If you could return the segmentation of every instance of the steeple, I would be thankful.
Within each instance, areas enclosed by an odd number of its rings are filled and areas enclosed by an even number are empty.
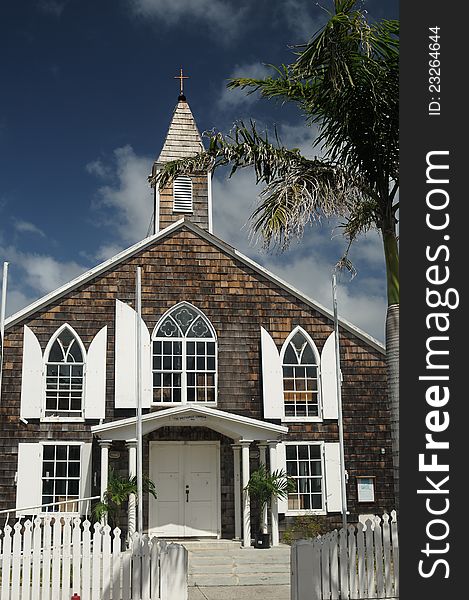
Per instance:
[[[154,189],[155,211],[155,232],[162,230],[183,216],[205,229],[212,231],[211,198],[211,173],[199,172],[178,177],[161,191],[157,189],[154,178],[161,169],[164,164],[170,161],[194,156],[204,150],[200,133],[184,93],[183,81],[189,77],[184,76],[181,68],[180,75],[175,78],[180,79],[180,93],[162,149],[152,168],[150,179],[151,184]]]

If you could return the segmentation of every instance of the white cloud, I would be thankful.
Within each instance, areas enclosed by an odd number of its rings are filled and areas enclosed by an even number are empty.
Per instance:
[[[249,225],[245,225],[256,203],[256,197],[260,190],[254,183],[253,173],[245,170],[229,180],[216,177],[213,184],[214,204],[214,233],[313,299],[331,309],[331,281],[332,269],[346,246],[343,238],[338,237],[331,239],[332,224],[321,227],[314,225],[305,232],[305,237],[297,244],[293,243],[282,255],[260,253],[259,247],[249,244]],[[375,255],[379,254],[378,239],[376,235],[376,241],[358,241],[354,247],[358,275],[348,283],[346,276],[341,277],[342,282],[339,286],[338,297],[340,315],[382,341],[384,334],[384,320],[386,305],[384,271],[382,276],[366,276],[366,263],[372,262],[374,267],[377,260]]]
[[[223,0],[127,0],[133,14],[146,20],[152,19],[170,26],[175,25],[184,20],[194,26],[207,25],[222,35],[216,36],[222,43],[232,40],[237,34],[242,20],[246,12],[245,6]],[[197,25],[193,22],[197,20]]]
[[[307,256],[301,255],[292,248],[282,257],[271,257],[264,263],[267,268],[315,300],[332,310],[332,302],[331,279],[334,262],[322,254],[320,244],[315,249],[311,249]],[[338,287],[338,307],[339,315],[382,341],[384,335],[384,322],[386,306],[384,286],[384,280],[362,280],[360,274],[351,281],[345,276],[341,276]]]
[[[14,314],[23,308],[27,306],[38,298],[35,296],[29,296],[20,290],[16,288],[11,289],[11,286],[8,286],[8,290],[7,297],[5,314],[8,316]]]
[[[303,43],[309,40],[318,30],[327,17],[325,12],[313,17],[311,10],[312,3],[301,0],[282,0],[281,5],[281,12],[285,24],[292,32],[295,37],[291,43]]]
[[[112,229],[112,241],[103,243],[93,254],[78,253],[85,259],[86,263],[104,260],[116,254],[129,245],[145,237],[148,229],[153,207],[152,196],[147,181],[152,159],[136,156],[130,145],[115,150],[109,165],[100,159],[87,164],[86,170],[101,180],[111,178],[113,183],[99,187],[94,208],[102,221]],[[0,247],[0,256],[11,263],[13,276],[8,294],[8,314],[15,312],[39,297],[50,292],[71,280],[90,267],[75,261],[62,261],[48,254],[20,251],[14,245]],[[24,220],[17,219],[13,222],[15,230],[20,233],[33,233],[45,238],[45,233],[34,224]]]
[[[288,250],[280,255],[261,253],[259,247],[249,243],[249,218],[257,203],[257,198],[262,188],[256,185],[252,171],[245,168],[230,179],[226,179],[226,172],[216,172],[213,184],[214,210],[214,233],[313,299],[331,309],[331,271],[345,249],[345,241],[334,227],[336,222],[325,223],[321,226],[314,224],[306,230],[304,238],[297,244],[293,242]],[[372,231],[365,237],[357,241],[352,248],[351,257],[358,271],[357,276],[350,282],[346,276],[341,276],[338,291],[339,314],[378,339],[383,340],[386,302],[384,266],[381,238]],[[302,152],[311,151],[311,144],[317,134],[313,129],[302,126],[282,126],[279,130],[282,143],[291,147],[299,147]]]
[[[20,268],[24,273],[22,280],[23,284],[27,285],[39,294],[45,294],[59,287],[77,276],[87,270],[87,267],[81,265],[74,261],[60,261],[49,255],[34,253],[22,252],[11,246],[7,248],[0,248],[1,253],[14,265],[15,269]]]
[[[321,156],[321,152],[320,148],[313,146],[318,136],[318,130],[317,125],[307,126],[303,123],[298,124],[282,124],[279,129],[279,136],[281,144],[289,149],[298,148],[303,155],[308,158],[312,158],[316,156]]]
[[[131,146],[127,145],[120,148],[115,149],[111,160],[108,164],[99,159],[86,164],[86,170],[101,179],[112,179],[113,183],[100,186],[97,192],[97,197],[93,208],[97,211],[99,218],[104,224],[113,229],[113,241],[103,244],[94,256],[99,259],[108,258],[110,252],[127,246],[146,237],[149,227],[153,211],[153,196],[147,180],[153,160],[147,157],[137,156]]]
[[[39,235],[41,237],[45,237],[45,233],[42,230],[32,223],[18,219],[14,219],[14,227],[17,232],[22,233],[31,233]]]
[[[42,296],[61,286],[85,271],[89,268],[74,261],[60,261],[49,255],[30,252],[23,252],[12,246],[0,247],[0,255],[2,259],[10,263],[8,282],[6,315],[11,315]]]
[[[223,111],[235,108],[249,106],[258,100],[258,93],[248,94],[246,90],[242,90],[238,88],[234,89],[228,89],[225,82],[223,86],[216,104],[219,110]],[[250,64],[237,65],[231,73],[228,79],[239,78],[245,78],[262,79],[269,75],[272,71],[266,66],[258,62]]]
[[[352,246],[350,256],[352,262],[355,260],[362,260],[367,262],[370,266],[377,267],[382,267],[384,270],[384,255],[383,244],[381,234],[376,231],[371,231],[364,235],[360,238],[359,243]]]
[[[213,183],[214,211],[214,230],[218,236],[240,249],[249,247],[248,241],[249,228],[246,224],[258,201],[258,196],[262,190],[262,186],[256,186],[253,171],[247,168],[239,171],[231,179],[227,179],[227,171],[217,171]],[[288,148],[299,148],[302,153],[310,156],[315,154],[311,147],[317,135],[316,127],[308,127],[303,124],[295,125],[280,125],[278,132],[281,143]]]
[[[247,223],[251,214],[255,207],[257,195],[261,189],[255,185],[253,173],[250,169],[240,170],[232,179],[227,179],[224,172],[219,172],[214,176],[213,187],[214,233],[219,237],[240,250],[244,252],[249,248],[249,227]]]
[[[85,168],[88,173],[96,176],[102,179],[109,178],[112,174],[112,169],[108,166],[103,163],[101,159],[97,159],[86,164]]]

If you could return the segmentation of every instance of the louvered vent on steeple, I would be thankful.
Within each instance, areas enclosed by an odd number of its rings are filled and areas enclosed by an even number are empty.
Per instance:
[[[193,211],[193,187],[191,178],[187,176],[181,176],[174,179],[173,190],[173,211],[187,213]]]

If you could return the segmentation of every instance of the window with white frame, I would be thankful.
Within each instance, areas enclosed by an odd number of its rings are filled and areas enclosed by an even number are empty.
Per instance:
[[[85,352],[83,346],[76,333],[68,326],[63,326],[52,339],[46,352],[46,360],[45,369],[46,373],[45,394],[45,406],[44,417],[79,418],[83,416],[84,373],[85,361]]]
[[[285,417],[298,418],[320,417],[319,372],[319,357],[316,347],[305,331],[300,328],[296,328],[287,339],[282,349],[283,382],[285,411]]]
[[[198,309],[187,303],[181,303],[166,313],[156,326],[153,336],[153,373],[154,403],[216,403],[217,353],[217,347],[215,331],[209,321]]]
[[[77,444],[65,445],[67,444],[44,444],[43,449],[42,476],[42,504],[63,503],[43,508],[43,512],[78,512],[78,503],[80,487],[80,452],[81,446]]]
[[[175,178],[173,184],[173,210],[176,212],[193,212],[193,187],[191,177],[183,175]]]
[[[286,457],[286,469],[287,473],[293,480],[295,484],[295,490],[288,495],[288,511],[316,511],[321,512],[325,510],[324,493],[324,473],[322,443],[286,443],[285,447]]]

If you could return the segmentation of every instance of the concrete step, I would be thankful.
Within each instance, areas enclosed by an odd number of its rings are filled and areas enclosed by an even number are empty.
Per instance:
[[[255,585],[243,586],[239,585],[235,587],[223,586],[199,587],[188,587],[188,600],[282,600],[290,600],[290,585],[280,584],[275,585]]]
[[[189,575],[188,582],[188,586],[192,587],[196,586],[201,587],[245,586],[276,585],[284,585],[286,586],[290,584],[290,573],[272,573],[270,574],[231,575],[225,574],[205,574]]]
[[[256,555],[230,554],[232,555],[224,554],[206,556],[189,552],[189,563],[197,566],[210,565],[225,565],[234,563],[237,564],[254,564],[261,565],[268,564],[289,565],[290,561],[290,554],[261,556]]]
[[[189,567],[189,574],[207,574],[218,573],[233,574],[278,573],[290,573],[290,565],[285,563],[274,563],[270,564],[266,563],[260,564],[239,564],[234,563],[220,564],[214,564],[197,565],[192,563]]]
[[[243,548],[238,544],[228,543],[183,543],[188,549],[189,575],[189,586],[212,587],[235,586],[284,585],[290,585],[290,547],[285,545],[267,549]]]
[[[238,576],[238,585],[277,585],[285,585],[290,584],[290,572],[286,573],[273,573],[261,575],[262,574],[244,574]]]
[[[238,550],[242,548],[240,541],[224,540],[213,540],[172,540],[176,543],[178,543],[184,546],[190,551],[197,551],[201,550],[208,551],[213,551],[217,552],[221,550],[224,551]]]

